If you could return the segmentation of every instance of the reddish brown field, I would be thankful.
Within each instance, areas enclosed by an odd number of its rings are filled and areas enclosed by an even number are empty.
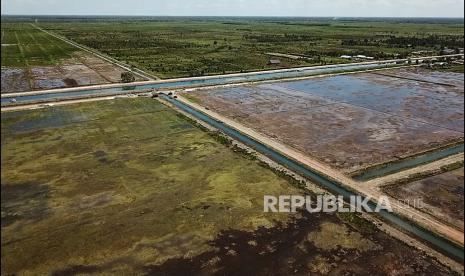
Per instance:
[[[391,186],[386,188],[386,192],[390,195],[411,205],[414,203],[422,210],[432,214],[436,217],[463,230],[464,224],[464,212],[463,208],[464,202],[464,169],[462,168],[453,171],[429,177],[409,183],[405,184]],[[418,201],[420,198],[421,202]]]
[[[396,160],[449,143],[463,140],[464,113],[463,83],[456,74],[444,73],[445,82],[450,81],[445,77],[450,76],[452,84],[445,85],[368,73],[303,80],[251,86],[231,87],[209,90],[199,90],[182,94],[187,98],[305,153],[338,169],[351,173],[367,167]],[[437,74],[424,71],[425,78],[432,78]],[[402,72],[390,70],[383,73],[397,74]]]

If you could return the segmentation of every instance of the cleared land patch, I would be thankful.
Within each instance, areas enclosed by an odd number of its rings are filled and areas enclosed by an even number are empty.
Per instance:
[[[450,72],[444,71],[438,71],[430,70],[426,71],[425,69],[419,68],[410,68],[408,69],[401,69],[394,71],[385,72],[385,75],[390,75],[405,78],[415,79],[427,82],[437,83],[441,83],[454,86],[463,87],[464,81],[464,74],[456,73],[458,74],[450,74]]]
[[[381,271],[387,274],[397,271],[439,275],[450,275],[450,271],[419,252],[375,229],[373,225],[355,215],[298,214],[294,215],[262,213],[263,194],[277,195],[301,193],[284,178],[277,175],[253,158],[239,153],[198,128],[189,121],[156,101],[148,99],[125,99],[33,110],[2,113],[2,130],[2,274],[22,273],[43,274],[54,273],[64,275],[77,273],[144,274],[191,274],[210,273],[274,274],[307,273],[321,269],[325,271],[372,274]],[[254,265],[244,266],[246,260]],[[325,234],[330,228],[332,235]]]
[[[449,223],[463,230],[464,218],[464,211],[462,207],[464,204],[464,169],[463,168],[436,175],[413,181],[409,183],[399,184],[389,186],[384,189],[388,194],[413,206],[415,205],[423,211],[430,213],[444,221]]]
[[[2,80],[1,89],[2,93],[47,89],[65,87],[120,82],[121,80],[121,74],[124,70],[98,58],[88,53],[82,51],[35,28],[31,25],[27,23],[2,23],[2,58],[1,62],[2,68]]]
[[[463,86],[447,86],[396,78],[364,73],[260,85],[222,88],[210,90],[199,90],[182,94],[187,98],[282,142],[347,173],[351,173],[374,165],[392,161],[446,144],[463,140],[463,106]]]

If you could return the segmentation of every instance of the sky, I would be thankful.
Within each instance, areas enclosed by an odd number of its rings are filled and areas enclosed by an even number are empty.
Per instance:
[[[159,15],[172,16],[309,16],[354,17],[464,17],[464,0],[1,0],[2,14],[39,15],[144,15],[155,16]]]

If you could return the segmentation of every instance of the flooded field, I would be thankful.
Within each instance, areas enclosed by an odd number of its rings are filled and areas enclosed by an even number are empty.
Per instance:
[[[420,68],[411,68],[409,69],[401,69],[394,71],[389,71],[384,73],[385,75],[389,75],[402,78],[414,79],[423,81],[460,87],[461,85],[463,88],[464,78],[464,74],[454,73],[456,74],[451,74],[447,72],[435,71],[428,71],[424,69]]]
[[[355,215],[297,214],[293,215],[263,213],[263,195],[299,194],[304,192],[292,185],[291,180],[277,175],[254,158],[239,152],[154,100],[144,99],[124,99],[34,110],[3,113],[1,122],[2,164],[1,186],[2,194],[2,274],[52,274],[59,275],[99,273],[108,274],[172,274],[176,272],[188,274],[241,272],[261,275],[298,273],[303,274],[371,274],[380,272],[386,274],[451,275],[450,271],[434,260],[379,231],[366,221]],[[252,260],[253,265],[243,265]]]
[[[412,205],[416,200],[421,199],[422,203],[418,207],[425,211],[434,215],[434,216],[463,230],[464,220],[464,210],[460,207],[464,205],[464,168],[452,171],[428,177],[408,183],[390,186],[384,189],[388,194],[405,202],[410,202]]]
[[[364,168],[391,161],[452,142],[463,140],[464,108],[463,80],[461,85],[443,85],[390,77],[372,73],[361,73],[270,84],[202,90],[184,93],[187,98],[231,118],[301,151],[348,173],[352,173]],[[445,73],[454,81],[460,79],[457,74]],[[399,73],[394,70],[387,70],[382,73]],[[426,77],[435,72],[423,71]]]

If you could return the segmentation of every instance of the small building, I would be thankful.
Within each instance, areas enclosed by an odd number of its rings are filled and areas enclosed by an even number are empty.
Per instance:
[[[269,62],[270,65],[277,65],[281,64],[281,61],[278,59],[270,59]]]
[[[455,50],[453,49],[452,49],[447,48],[443,49],[442,53],[446,55],[448,55],[455,54]]]
[[[411,52],[411,55],[419,56],[421,55],[425,55],[434,54],[434,51],[425,50],[421,50],[419,51],[415,51]]]
[[[438,67],[443,67],[448,65],[448,63],[446,62],[437,62],[432,65]]]

